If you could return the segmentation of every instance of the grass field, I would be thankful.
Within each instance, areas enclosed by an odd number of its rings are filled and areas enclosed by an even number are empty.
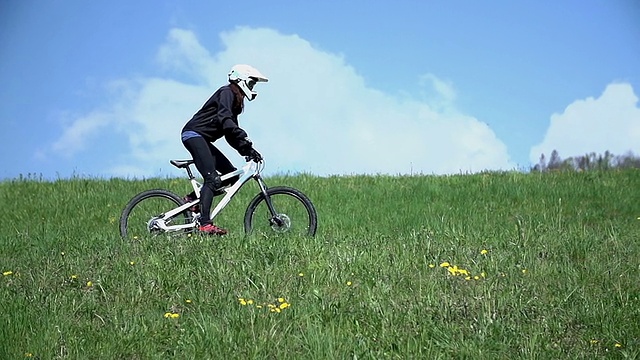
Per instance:
[[[26,179],[0,182],[1,215],[0,242],[0,359],[418,359],[640,359],[640,170],[623,171],[526,174],[513,172],[447,176],[362,176],[319,178],[306,175],[271,177],[267,184],[297,187],[312,199],[320,215],[317,238],[268,238],[242,235],[242,217],[247,204],[257,191],[254,185],[244,188],[216,222],[232,231],[224,238],[191,237],[120,240],[117,221],[126,202],[139,191],[162,187],[186,195],[188,183],[173,179],[151,179],[138,181],[76,179],[47,182]]]

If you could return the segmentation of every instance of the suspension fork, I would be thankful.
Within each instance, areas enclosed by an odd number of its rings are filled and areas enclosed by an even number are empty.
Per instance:
[[[274,224],[278,226],[282,226],[283,222],[279,217],[274,207],[270,197],[267,191],[268,189],[264,181],[259,174],[254,177],[258,184],[261,192],[265,198],[265,202],[271,214],[271,219],[270,221]]]

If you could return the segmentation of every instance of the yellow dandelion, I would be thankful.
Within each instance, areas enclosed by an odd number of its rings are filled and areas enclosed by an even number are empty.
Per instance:
[[[249,305],[251,305],[255,302],[251,299],[250,299],[245,302]]]
[[[28,352],[23,355],[26,357],[33,357],[33,354],[29,352]]]
[[[173,313],[169,316],[173,319],[176,319],[180,317],[180,314],[178,313]]]
[[[449,267],[450,265],[450,263],[448,262],[444,262],[440,264],[440,267]]]
[[[486,277],[486,273],[485,272],[481,272],[481,277],[484,278]]]
[[[284,303],[285,301],[285,299],[281,297],[276,300],[280,303]]]
[[[192,303],[192,300],[191,299],[187,299],[186,298],[185,303],[190,304]]]
[[[135,262],[134,261],[130,261],[129,264],[133,266],[134,264],[135,266]]]
[[[242,306],[246,306],[247,305],[247,301],[243,299],[242,300],[241,298],[240,303]]]
[[[598,340],[594,339],[591,339],[590,342],[590,344],[594,345],[598,343]]]
[[[285,309],[290,306],[290,304],[285,302],[285,303],[280,304],[279,308],[281,309]]]
[[[73,274],[72,276],[71,274],[71,279],[77,279],[77,275]]]
[[[471,278],[472,277],[469,276],[465,277],[465,280],[471,280]]]
[[[256,305],[257,310],[258,309],[262,309],[263,306],[261,305]]]
[[[165,318],[168,318],[172,316],[172,313],[170,312],[166,312],[164,315]]]
[[[92,287],[93,284],[92,281],[88,281],[86,285],[88,287]]]
[[[522,269],[522,273],[525,274],[527,273],[527,269]]]
[[[134,236],[133,238],[134,240],[138,240],[138,236]]]
[[[488,250],[484,249],[483,250],[482,249],[480,253],[483,255],[486,255],[488,252]]]
[[[13,274],[13,271],[6,271],[2,273],[4,277],[5,276],[8,276]]]
[[[301,272],[297,275],[300,277],[303,277],[304,275],[305,274]]]
[[[280,313],[281,311],[281,309],[277,307],[273,309],[276,313]]]
[[[272,304],[268,304],[268,307],[271,309],[275,308],[276,306]]]
[[[477,276],[472,277],[475,279],[473,280],[479,280],[480,278],[480,277],[476,275]]]
[[[347,286],[351,286],[352,284],[352,282],[351,281],[347,281],[346,284]]]
[[[615,346],[617,348],[622,348],[622,344],[618,343],[615,343],[614,347]]]
[[[428,266],[429,268],[433,268],[436,266],[433,264],[429,264]]]

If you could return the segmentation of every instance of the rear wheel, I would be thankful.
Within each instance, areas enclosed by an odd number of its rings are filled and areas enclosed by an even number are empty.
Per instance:
[[[142,192],[131,199],[122,212],[120,220],[120,234],[123,239],[130,239],[154,236],[165,233],[156,223],[156,220],[162,218],[165,212],[184,204],[183,200],[178,195],[166,190],[157,189]],[[192,222],[192,213],[187,210],[170,218],[164,218],[165,224],[170,225],[187,224]]]
[[[308,197],[298,190],[287,187],[274,187],[267,190],[268,196],[271,201],[275,215],[271,212],[265,197],[262,193],[258,194],[250,203],[246,211],[244,221],[244,226],[246,234],[259,234],[265,236],[283,236],[287,235],[315,236],[317,229],[317,213],[314,206]]]

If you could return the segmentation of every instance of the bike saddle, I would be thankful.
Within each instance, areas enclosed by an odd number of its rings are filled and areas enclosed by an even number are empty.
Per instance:
[[[192,160],[170,160],[170,163],[173,165],[178,168],[185,168],[194,163],[195,162],[191,159]]]

